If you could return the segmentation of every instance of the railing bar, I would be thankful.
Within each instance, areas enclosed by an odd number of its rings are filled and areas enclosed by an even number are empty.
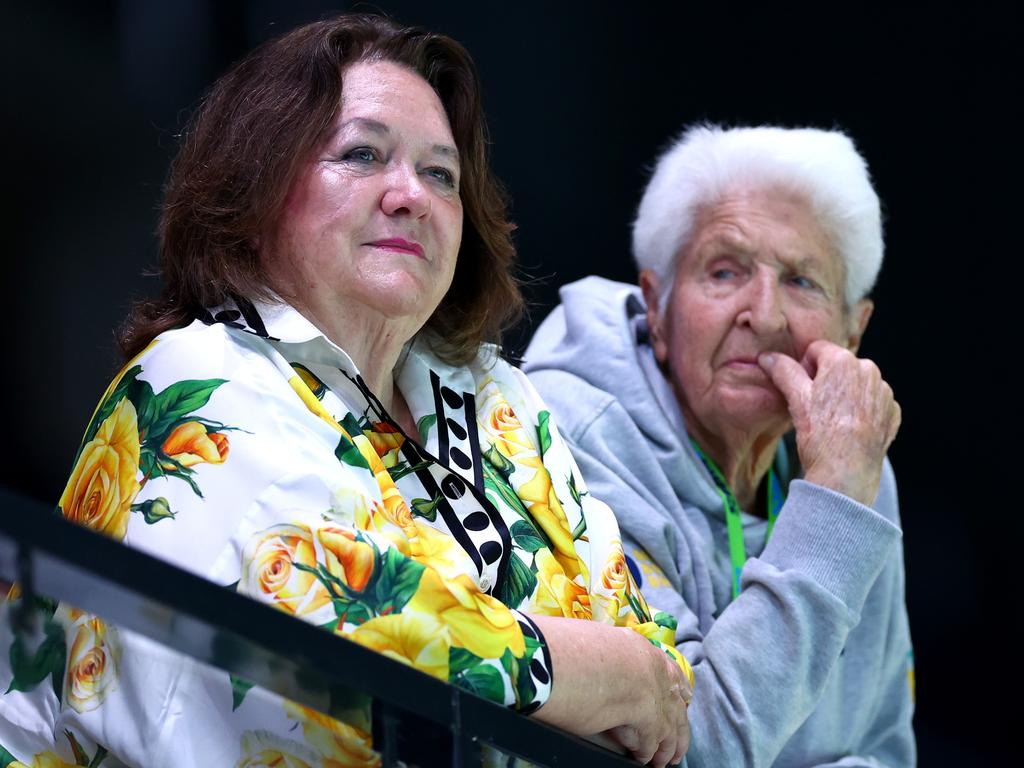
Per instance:
[[[334,686],[355,689],[390,706],[391,715],[406,712],[453,729],[453,765],[480,766],[481,743],[493,744],[501,750],[537,764],[582,765],[621,768],[635,763],[397,663],[352,642],[332,635],[149,555],[54,517],[49,507],[12,496],[0,486],[0,578],[21,581],[24,594],[36,593],[64,600],[193,657],[196,661],[218,667],[322,712],[322,693]],[[275,675],[267,674],[267,664],[274,664]],[[226,658],[217,646],[228,649]]]
[[[452,768],[480,768],[482,762],[481,747],[475,733],[466,727],[463,716],[463,705],[466,694],[459,689],[453,687],[452,696]]]

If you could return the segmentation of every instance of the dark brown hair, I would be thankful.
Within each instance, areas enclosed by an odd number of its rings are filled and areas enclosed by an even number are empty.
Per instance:
[[[488,166],[486,129],[475,66],[465,48],[450,38],[374,15],[344,14],[330,20],[309,24],[259,46],[217,81],[190,122],[169,175],[159,228],[161,297],[136,303],[119,332],[119,343],[125,356],[133,357],[161,332],[189,323],[207,309],[235,297],[267,301],[270,297],[255,242],[276,225],[289,191],[301,169],[326,138],[336,117],[342,90],[342,68],[360,60],[391,61],[408,67],[428,81],[444,106],[460,156],[460,192],[464,213],[463,235],[452,285],[427,324],[446,344],[441,353],[453,364],[472,360],[482,342],[500,340],[501,332],[522,314],[523,300],[512,271],[515,254],[504,191]]]

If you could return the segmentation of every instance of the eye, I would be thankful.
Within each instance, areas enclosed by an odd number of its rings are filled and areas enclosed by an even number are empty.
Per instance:
[[[368,164],[373,162],[379,159],[377,151],[370,147],[357,147],[347,151],[342,154],[340,159],[344,161],[351,161]]]
[[[425,170],[426,175],[436,180],[448,188],[454,189],[456,185],[455,174],[450,170],[443,167],[431,167]]]
[[[736,276],[736,271],[727,267],[719,267],[712,270],[710,274],[713,279],[725,281],[730,279]]]
[[[803,275],[792,275],[789,279],[790,284],[802,289],[813,289],[817,288],[817,283],[811,279]]]

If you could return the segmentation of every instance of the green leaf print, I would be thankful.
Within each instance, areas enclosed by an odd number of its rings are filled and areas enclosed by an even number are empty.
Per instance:
[[[426,445],[429,433],[435,424],[437,420],[436,414],[429,414],[420,418],[417,423],[417,428],[422,444]]]
[[[363,432],[362,426],[357,418],[351,412],[347,412],[341,422],[341,425],[348,433],[350,437],[361,435]]]
[[[155,499],[149,500],[136,504],[132,504],[130,508],[132,512],[141,512],[146,523],[152,525],[164,519],[172,519],[176,517],[176,513],[172,511],[166,498],[162,497],[158,497]]]
[[[207,379],[205,380],[184,380],[171,385],[155,396],[154,415],[153,422],[149,427],[149,434],[154,437],[169,432],[172,424],[206,405],[215,390],[228,380],[222,379]]]
[[[417,516],[422,517],[431,522],[436,521],[437,511],[442,495],[438,492],[432,500],[424,498],[415,498],[411,501],[410,506],[412,513]]]
[[[397,464],[388,471],[393,482],[397,483],[401,478],[427,468],[431,465],[431,461],[424,461],[415,465],[409,465],[408,462],[402,461]]]
[[[339,443],[335,450],[336,457],[342,462],[351,466],[362,468],[370,472],[370,466],[359,450],[351,440],[344,435],[340,435]]]
[[[94,438],[100,426],[111,414],[132,385],[143,368],[139,365],[135,365],[126,372],[110,395],[100,406],[90,424],[83,440],[83,446]]]
[[[503,667],[511,680],[517,706],[521,706],[532,701],[536,698],[536,688],[529,670],[534,654],[539,647],[539,642],[530,637],[523,637],[527,647],[523,656],[517,659],[510,650],[506,649],[500,660]]]
[[[550,414],[547,410],[538,412],[538,434],[541,458],[543,459],[551,445],[551,439],[549,421],[550,423]]]
[[[465,671],[481,663],[484,660],[467,649],[458,647],[452,647],[449,651],[449,677],[452,678],[456,675]]]
[[[482,697],[498,703],[504,703],[505,690],[504,679],[498,669],[488,664],[482,664],[459,674],[452,682],[462,688]]]
[[[534,535],[540,538],[546,547],[554,549],[546,534],[534,526],[533,520],[522,501],[505,479],[501,478],[488,461],[483,461],[481,465],[484,477],[485,493],[497,498],[492,501],[499,510],[503,504],[516,513],[527,523],[534,528]]]
[[[654,615],[653,620],[657,625],[667,628],[673,631],[677,629],[677,619],[670,614],[662,611],[660,611]]]
[[[321,626],[333,632],[339,624],[350,623],[358,625],[363,623],[376,615],[375,611],[363,600],[364,593],[355,591],[340,579],[329,572],[322,564],[312,567],[293,560],[292,566],[301,571],[309,573],[315,576],[330,594],[337,619]]]
[[[5,768],[15,762],[19,762],[7,749],[0,745],[0,768]]]
[[[507,483],[514,469],[514,465],[500,452],[494,444],[490,444],[488,449],[482,453],[482,457],[490,464],[501,478]]]
[[[516,545],[527,552],[533,553],[545,547],[545,543],[536,527],[531,523],[524,520],[518,520],[511,526],[510,531]]]
[[[91,761],[90,761],[87,768],[99,768],[99,767],[105,759],[108,753],[107,749],[98,745],[97,750]]]
[[[91,763],[87,754],[74,735],[70,730],[65,729],[64,733],[69,742],[75,760],[75,764],[79,766],[87,766]]]
[[[571,496],[577,506],[581,506],[581,500],[583,495],[587,495],[588,492],[580,493],[576,485],[576,479],[574,474],[570,472],[567,482]]]
[[[536,576],[517,554],[513,552],[510,557],[508,574],[506,579],[498,591],[497,598],[510,608],[514,609],[519,607],[525,599],[532,595],[536,588],[537,582]]]
[[[249,690],[254,686],[254,684],[233,674],[229,674],[230,681],[232,689],[232,711],[235,711],[240,706]]]
[[[53,688],[59,702],[62,698],[62,679],[65,667],[67,653],[64,627],[51,618],[46,620],[44,627],[44,638],[33,653],[26,649],[23,636],[19,634],[15,636],[10,648],[9,657],[13,677],[5,694],[14,691],[28,692],[35,689],[47,676],[51,676]]]
[[[645,610],[642,605],[633,594],[627,594],[627,600],[635,616],[640,623],[645,623],[652,620],[651,618]]]
[[[127,392],[127,396],[136,409],[140,441],[145,442],[150,433],[153,422],[158,418],[157,407],[157,400],[151,385],[143,380],[134,380]]]
[[[390,548],[378,555],[373,591],[376,601],[375,609],[378,615],[387,615],[400,612],[416,592],[425,566],[404,556],[395,549]]]

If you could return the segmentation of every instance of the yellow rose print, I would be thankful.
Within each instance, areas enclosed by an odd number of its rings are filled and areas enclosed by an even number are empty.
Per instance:
[[[306,743],[320,753],[323,768],[379,768],[381,764],[381,756],[372,749],[372,738],[369,734],[357,728],[315,711],[286,700],[285,709],[289,717],[301,723]]]
[[[68,763],[54,753],[48,751],[34,756],[31,765],[27,766],[20,762],[16,761],[9,764],[9,768],[76,768],[75,763]]]
[[[628,582],[629,573],[621,543],[617,540],[612,542],[609,555],[601,575],[602,583],[605,588],[616,593],[624,591]]]
[[[420,563],[434,569],[446,578],[452,578],[466,571],[472,564],[465,552],[452,537],[437,531],[429,525],[417,520],[414,524],[416,535],[408,543],[408,554]]]
[[[507,647],[516,657],[525,653],[525,642],[516,618],[503,603],[481,591],[466,574],[444,581],[436,571],[427,568],[422,575],[418,589],[406,608],[436,616],[448,627],[454,645],[463,647],[481,658],[499,658]]]
[[[382,422],[375,422],[370,430],[363,430],[363,434],[370,443],[386,468],[393,468],[400,459],[400,449],[405,440],[404,436],[388,423]]]
[[[579,560],[565,514],[551,484],[550,476],[545,468],[541,467],[530,481],[520,486],[518,493],[532,518],[545,532],[554,546],[554,553],[566,574],[573,578],[581,573],[586,574],[587,570]]]
[[[60,508],[67,519],[118,540],[124,539],[128,523],[131,505],[141,486],[137,479],[140,453],[140,443],[135,406],[124,397],[100,426],[92,440],[84,446],[59,503]]]
[[[330,602],[330,596],[314,575],[294,567],[296,562],[312,568],[316,568],[316,555],[310,529],[302,525],[279,524],[256,534],[249,539],[242,554],[242,575],[238,587],[239,591],[263,602],[269,603],[289,613],[300,616],[313,612]]]
[[[107,625],[99,618],[89,615],[81,615],[72,625],[75,635],[68,652],[68,664],[64,682],[64,699],[71,708],[80,714],[97,709],[117,686],[120,648],[116,629]]]
[[[586,571],[577,555],[571,530],[563,509],[552,486],[550,476],[526,431],[513,409],[501,395],[496,383],[489,379],[485,386],[480,389],[479,395],[484,404],[482,411],[486,415],[480,422],[483,429],[498,450],[515,465],[534,472],[532,478],[518,487],[516,491],[533,520],[540,526],[555,547],[556,555],[566,573],[573,577]]]
[[[559,561],[547,550],[541,549],[536,554],[538,589],[535,600],[535,610],[546,615],[559,615],[572,618],[591,619],[592,615],[589,593],[586,588],[568,578]]]
[[[242,735],[242,756],[234,768],[314,768],[318,763],[316,755],[305,745],[281,739],[266,731],[248,731]]]
[[[332,527],[325,527],[317,531],[317,536],[324,551],[327,569],[333,575],[337,577],[355,591],[362,592],[373,573],[375,554],[373,548],[367,543],[355,540],[356,534],[350,530]]]
[[[227,436],[216,432],[208,433],[206,426],[197,421],[190,421],[176,427],[164,442],[162,448],[162,452],[186,468],[200,463],[219,464],[225,462],[229,449],[229,442]],[[167,464],[165,468],[173,468],[172,464]]]
[[[354,641],[394,659],[440,679],[447,680],[449,671],[448,663],[450,643],[445,626],[432,616],[406,610],[399,614],[376,617],[358,626],[348,637]]]
[[[487,433],[492,437],[495,446],[505,457],[514,462],[535,467],[541,467],[541,460],[525,432],[521,423],[508,402],[500,401],[495,403],[487,415],[485,421]]]

